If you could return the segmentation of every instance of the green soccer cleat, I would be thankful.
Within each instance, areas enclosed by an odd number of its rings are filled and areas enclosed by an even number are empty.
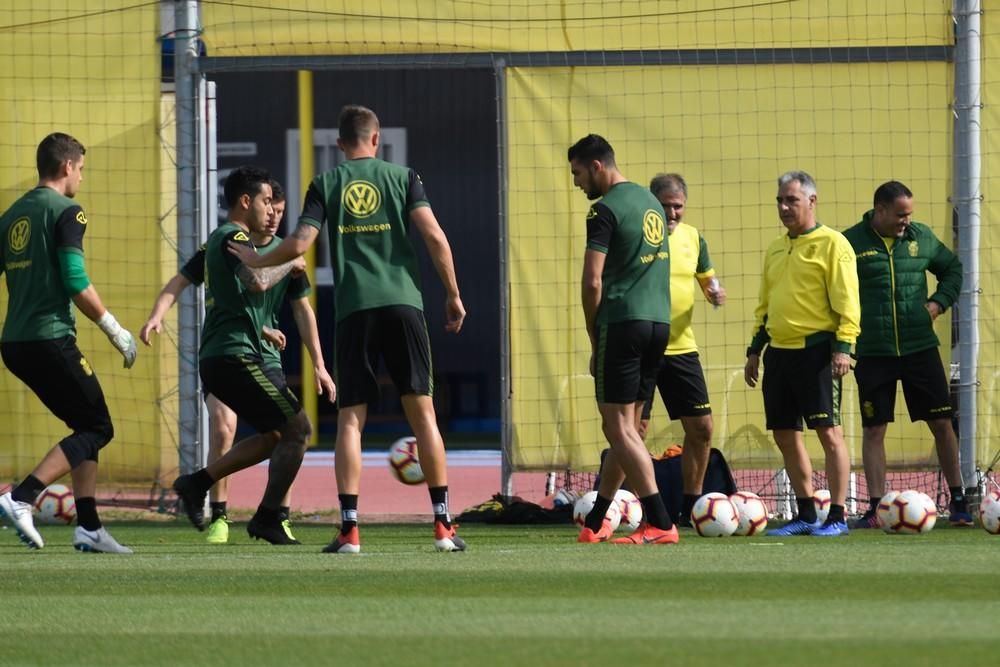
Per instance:
[[[283,519],[281,523],[282,528],[289,539],[294,542],[298,542],[294,536],[291,530],[291,524],[289,519]]]
[[[224,515],[211,522],[207,531],[206,542],[209,544],[227,544],[229,537],[229,522],[226,516]]]

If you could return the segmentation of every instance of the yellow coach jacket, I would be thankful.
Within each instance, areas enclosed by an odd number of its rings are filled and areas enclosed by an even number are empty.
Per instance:
[[[841,233],[823,225],[818,225],[812,230],[793,238],[786,233],[771,243],[766,253],[752,340],[748,353],[759,353],[768,342],[774,347],[796,349],[804,348],[825,340],[833,340],[833,351],[849,353],[860,332],[860,310],[859,287],[855,253],[851,245]]]

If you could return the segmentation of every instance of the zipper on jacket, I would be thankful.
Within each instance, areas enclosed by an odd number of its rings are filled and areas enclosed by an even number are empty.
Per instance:
[[[889,257],[890,281],[891,292],[890,297],[892,305],[893,324],[896,352],[897,357],[900,356],[900,351],[898,327],[897,313],[895,295],[895,284],[894,261],[893,252],[896,246],[899,242],[898,238],[891,248],[887,248]]]

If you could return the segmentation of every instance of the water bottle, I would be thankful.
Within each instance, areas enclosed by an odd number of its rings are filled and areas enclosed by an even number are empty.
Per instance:
[[[708,290],[713,296],[717,294],[721,286],[719,279],[715,276],[712,276],[709,280],[708,286]],[[719,308],[719,305],[713,302],[713,309],[716,310]]]

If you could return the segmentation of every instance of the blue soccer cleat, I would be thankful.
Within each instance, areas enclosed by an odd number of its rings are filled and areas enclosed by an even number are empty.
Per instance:
[[[949,525],[953,527],[969,527],[974,525],[973,516],[968,512],[961,512],[952,510],[948,516]]]
[[[846,521],[838,521],[834,522],[826,523],[811,532],[811,536],[830,537],[849,535],[849,529]]]
[[[805,535],[811,535],[816,530],[822,526],[821,522],[809,523],[796,518],[784,526],[767,531],[766,535],[779,537]]]

